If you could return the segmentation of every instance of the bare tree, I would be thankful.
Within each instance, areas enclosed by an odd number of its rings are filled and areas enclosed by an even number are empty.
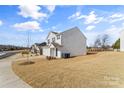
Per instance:
[[[101,47],[105,49],[107,48],[109,41],[109,36],[106,34],[104,34],[101,39]]]
[[[97,38],[95,42],[94,43],[94,47],[100,47],[101,46],[101,42],[100,38]]]
[[[94,43],[94,47],[98,47],[96,48],[100,47],[104,49],[108,48],[109,42],[109,36],[106,34],[102,35],[98,35]]]

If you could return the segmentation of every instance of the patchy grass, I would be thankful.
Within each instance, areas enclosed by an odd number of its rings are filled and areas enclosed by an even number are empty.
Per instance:
[[[25,62],[25,59],[16,61],[13,64],[13,69],[16,74],[33,87],[43,87],[47,88],[51,87],[56,88],[60,88],[67,87],[65,88],[78,87],[124,87],[124,53],[118,52],[101,52],[101,53],[84,56],[80,56],[72,58],[67,59],[63,59],[47,60],[45,58],[41,57],[42,58],[38,57],[30,60],[36,63],[35,64],[27,65],[20,65],[20,64]]]

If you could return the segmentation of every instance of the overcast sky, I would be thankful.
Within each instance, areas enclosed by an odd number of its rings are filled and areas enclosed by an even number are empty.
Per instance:
[[[113,6],[115,5],[107,6],[85,6],[87,5],[79,6],[32,6],[33,5],[27,6],[22,6],[24,5],[18,6],[2,6],[1,4],[0,9],[0,44],[9,44],[13,45],[26,46],[27,44],[27,32],[31,33],[30,34],[30,44],[43,42],[45,39],[48,33],[51,31],[61,32],[76,26],[82,31],[87,38],[87,45],[93,45],[94,41],[98,35],[108,34],[110,37],[110,44],[114,43],[119,37],[120,33],[124,27],[124,6]]]

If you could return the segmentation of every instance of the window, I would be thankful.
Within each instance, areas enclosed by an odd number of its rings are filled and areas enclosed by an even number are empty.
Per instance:
[[[57,35],[57,39],[60,39],[60,35]]]
[[[52,38],[52,42],[55,42],[55,38],[56,37]]]
[[[50,40],[48,38],[48,44],[50,44]]]

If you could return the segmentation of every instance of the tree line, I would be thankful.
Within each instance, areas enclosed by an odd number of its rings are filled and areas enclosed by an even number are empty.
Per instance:
[[[0,51],[8,51],[15,50],[19,50],[26,49],[26,47],[17,46],[11,45],[0,45]]]

